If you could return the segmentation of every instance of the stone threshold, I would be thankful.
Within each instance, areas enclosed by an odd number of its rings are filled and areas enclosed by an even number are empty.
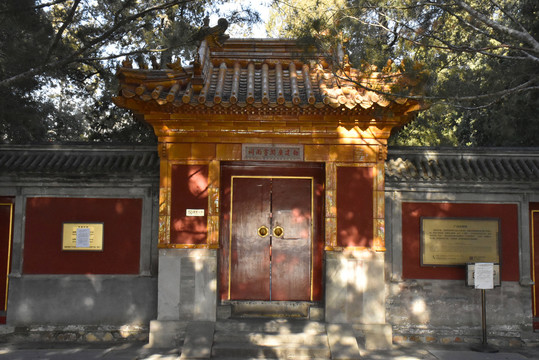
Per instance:
[[[307,319],[315,321],[324,321],[324,309],[322,304],[316,302],[298,301],[229,301],[222,301],[217,310],[217,318],[220,320],[231,318],[248,318],[252,317],[271,318],[296,318]]]

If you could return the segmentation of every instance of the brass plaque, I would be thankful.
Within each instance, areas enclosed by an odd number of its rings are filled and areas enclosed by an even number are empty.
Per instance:
[[[483,262],[500,263],[500,246],[499,235],[500,224],[499,219],[484,218],[480,219],[458,218],[421,218],[421,266],[458,266],[473,262]]]
[[[103,251],[103,223],[64,223],[63,227],[62,250],[73,251]]]

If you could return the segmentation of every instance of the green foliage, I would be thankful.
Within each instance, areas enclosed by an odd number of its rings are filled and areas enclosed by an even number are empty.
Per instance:
[[[364,64],[375,65],[380,69],[386,66],[388,59],[393,59],[404,73],[423,86],[419,89],[400,87],[392,89],[400,95],[413,95],[420,90],[429,109],[418,114],[416,120],[393,134],[389,144],[406,145],[513,146],[539,146],[539,137],[533,135],[539,128],[537,112],[539,105],[539,4],[534,0],[502,0],[498,2],[491,0],[454,1],[392,0],[294,0],[282,1],[276,0],[269,29],[280,36],[300,37],[304,43],[330,53],[344,43],[351,62],[355,67],[368,68]],[[422,65],[415,68],[412,63]]]
[[[30,11],[24,15],[21,10],[33,5],[33,1],[29,0],[0,2],[0,10],[2,14],[0,22],[0,78],[6,78],[32,67],[38,66],[39,59],[46,55],[46,48],[42,45],[49,42],[53,34],[52,27],[39,12]],[[30,139],[34,141],[42,141],[46,136],[47,129],[41,121],[41,116],[46,115],[52,111],[50,104],[35,101],[29,94],[39,86],[37,78],[23,78],[17,80],[12,88],[0,87],[0,113],[2,117],[0,124],[0,136],[11,138],[18,142],[22,139]],[[15,58],[12,54],[21,54],[21,58]]]
[[[53,0],[5,0],[0,2],[0,142],[23,143],[61,141],[88,141],[155,142],[153,131],[126,111],[113,105],[110,98],[119,90],[114,70],[126,56],[148,63],[151,55],[155,56],[162,65],[178,57],[186,61],[192,60],[197,43],[193,36],[201,26],[205,15],[217,12],[225,0]],[[252,12],[242,13],[241,9],[232,14],[233,21],[247,22],[256,20],[257,14]]]

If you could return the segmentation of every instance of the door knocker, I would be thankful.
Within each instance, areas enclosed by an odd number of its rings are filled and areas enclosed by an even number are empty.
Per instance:
[[[262,238],[267,236],[269,232],[269,230],[266,226],[263,226],[259,227],[257,232],[260,237],[262,237]]]
[[[276,237],[281,238],[284,234],[284,229],[282,227],[278,226],[276,226],[273,230],[273,235]]]

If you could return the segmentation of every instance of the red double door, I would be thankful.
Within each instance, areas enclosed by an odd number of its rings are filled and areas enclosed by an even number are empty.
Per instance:
[[[312,207],[313,189],[313,179],[298,177],[263,177],[233,176],[231,180],[230,243],[230,265],[229,300],[290,301],[310,301],[312,296],[312,253],[313,211]]]

